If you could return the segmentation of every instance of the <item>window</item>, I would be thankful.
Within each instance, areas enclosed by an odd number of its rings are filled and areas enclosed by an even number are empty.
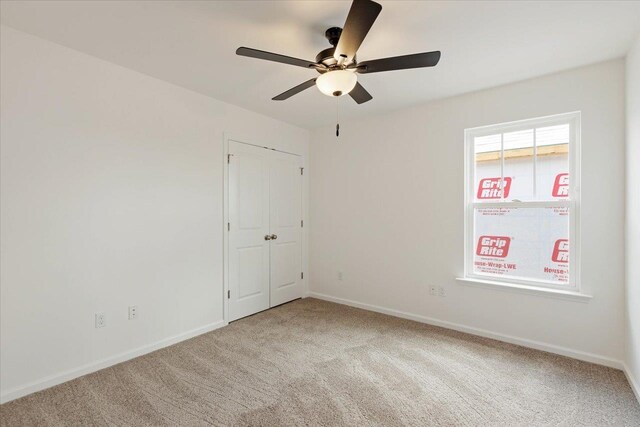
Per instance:
[[[579,174],[580,112],[559,115],[465,130],[466,158],[465,279],[495,282],[505,285],[525,286],[578,292],[578,240]]]

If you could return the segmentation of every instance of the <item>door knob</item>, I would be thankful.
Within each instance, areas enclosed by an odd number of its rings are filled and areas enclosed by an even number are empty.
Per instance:
[[[277,239],[277,235],[273,234],[269,237],[273,240]]]
[[[273,238],[269,235],[265,235],[264,239],[266,240],[270,240]]]

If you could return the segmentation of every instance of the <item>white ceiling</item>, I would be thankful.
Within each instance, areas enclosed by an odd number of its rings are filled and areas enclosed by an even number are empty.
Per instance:
[[[215,98],[300,126],[311,128],[333,123],[335,119],[335,101],[312,88],[284,102],[271,101],[272,97],[316,75],[315,71],[237,56],[234,50],[241,45],[312,60],[318,51],[330,46],[323,35],[326,27],[343,25],[351,1],[46,1],[1,1],[1,23]],[[359,106],[346,96],[339,100],[342,119],[390,111],[435,99],[481,89],[623,56],[640,30],[640,1],[622,2],[561,1],[543,2],[390,1],[378,0],[384,8],[358,53],[359,61],[433,50],[442,50],[441,64],[434,68],[361,75],[359,80],[375,98]]]

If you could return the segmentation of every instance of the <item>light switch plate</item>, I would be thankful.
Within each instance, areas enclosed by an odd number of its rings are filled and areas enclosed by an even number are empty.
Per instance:
[[[106,313],[102,312],[98,313],[95,313],[95,328],[101,328],[106,327]]]

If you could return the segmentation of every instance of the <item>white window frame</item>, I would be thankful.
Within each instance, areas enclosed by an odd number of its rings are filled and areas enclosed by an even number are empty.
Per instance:
[[[480,127],[465,129],[465,222],[464,227],[465,239],[464,262],[464,281],[474,282],[526,289],[547,290],[551,292],[564,291],[577,294],[581,292],[580,285],[580,237],[579,233],[580,203],[580,166],[581,116],[580,111]],[[473,269],[474,253],[474,209],[479,207],[491,208],[544,207],[567,207],[569,211],[569,284],[559,284],[549,281],[509,277],[492,274],[476,274]],[[569,155],[569,200],[535,201],[475,201],[475,162],[474,139],[478,137],[563,124],[570,124]],[[504,178],[504,156],[501,154],[501,178]],[[534,155],[533,173],[535,178],[536,168],[536,156]]]

